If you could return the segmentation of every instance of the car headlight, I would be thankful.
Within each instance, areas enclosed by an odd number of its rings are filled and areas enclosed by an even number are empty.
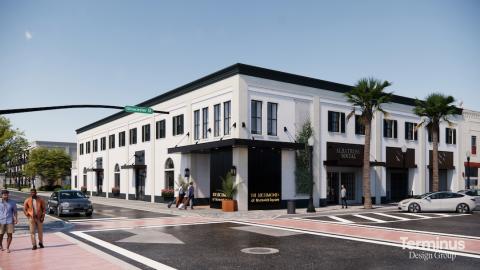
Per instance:
[[[68,207],[71,205],[67,202],[64,202],[60,204],[62,205],[60,206],[64,207]]]
[[[400,204],[404,205],[408,203],[409,202],[411,201],[409,200],[403,200],[405,201],[401,201]]]

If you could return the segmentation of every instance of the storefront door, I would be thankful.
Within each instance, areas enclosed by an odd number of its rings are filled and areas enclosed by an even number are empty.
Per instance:
[[[398,202],[408,197],[408,171],[404,171],[400,172],[391,172],[390,177],[390,197],[391,201]]]
[[[136,196],[136,200],[144,200],[145,194],[145,186],[146,170],[144,169],[136,169],[135,172],[136,182],[135,180]]]
[[[327,175],[327,204],[338,204],[340,196],[339,195],[340,188],[339,185],[339,173],[337,172],[328,172]]]
[[[98,171],[96,172],[97,184],[97,196],[101,196],[101,194],[103,191],[103,171]]]

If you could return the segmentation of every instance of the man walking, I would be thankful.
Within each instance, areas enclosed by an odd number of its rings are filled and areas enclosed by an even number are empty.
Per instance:
[[[187,194],[188,196],[188,200],[190,204],[192,211],[193,209],[194,193],[194,191],[193,182],[190,182],[190,184],[188,188]],[[185,209],[187,209],[187,204],[185,204]]]
[[[346,189],[344,185],[342,185],[341,188],[341,196],[342,206],[342,210],[344,207],[345,204],[345,208],[348,208],[347,203],[347,193]]]
[[[36,240],[35,235],[35,229],[38,233],[39,243],[39,247],[44,249],[43,242],[43,224],[45,216],[46,209],[45,208],[45,203],[43,199],[37,195],[36,189],[32,188],[31,191],[31,196],[26,199],[24,203],[24,215],[28,218],[30,227],[30,231],[32,246],[32,250],[36,250],[37,248]]]
[[[0,206],[0,250],[2,251],[4,250],[3,245],[3,238],[5,233],[7,233],[7,247],[6,252],[10,254],[10,247],[12,240],[12,236],[14,232],[14,224],[18,224],[17,211],[16,202],[9,200],[9,190],[2,190],[1,194],[2,200]]]

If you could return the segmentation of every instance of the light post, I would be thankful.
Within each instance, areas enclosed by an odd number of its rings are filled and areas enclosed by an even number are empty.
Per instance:
[[[406,170],[407,184],[408,182],[408,170],[405,165],[405,159],[407,151],[408,150],[406,146],[404,144],[401,148],[402,156],[402,169],[405,173]],[[412,192],[410,193],[413,197],[413,189]],[[408,186],[407,189],[408,191]],[[408,198],[408,195],[407,196]]]
[[[316,212],[313,201],[313,187],[314,183],[313,176],[313,152],[314,138],[312,135],[308,140],[308,148],[309,161],[310,181],[310,188],[309,201],[308,205],[307,212],[312,213],[312,212]]]
[[[466,152],[467,164],[467,178],[466,189],[470,189],[470,159],[471,155],[470,151],[468,151]]]

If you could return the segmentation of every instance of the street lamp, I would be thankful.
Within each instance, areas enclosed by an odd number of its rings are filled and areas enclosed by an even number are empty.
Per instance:
[[[468,151],[466,152],[467,164],[467,178],[466,189],[470,189],[470,159],[471,155],[470,151]]]
[[[314,183],[313,176],[313,152],[314,138],[312,135],[308,140],[308,148],[309,160],[310,180],[310,188],[309,201],[308,205],[307,212],[312,213],[312,212],[316,212],[313,201],[313,187]]]

